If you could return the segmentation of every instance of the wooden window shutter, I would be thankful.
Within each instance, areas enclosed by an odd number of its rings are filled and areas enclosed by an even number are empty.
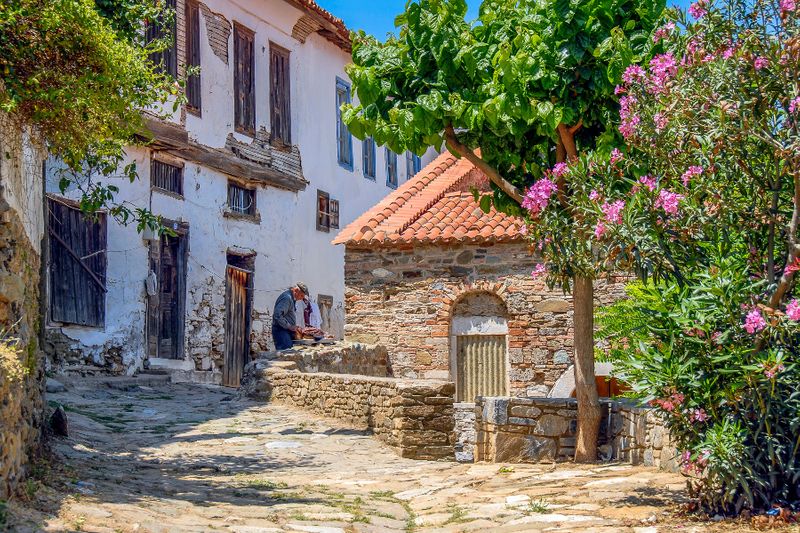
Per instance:
[[[339,200],[330,200],[329,204],[330,224],[330,228],[335,229],[339,229]]]
[[[234,104],[235,120],[235,129],[240,132],[252,135],[255,133],[255,102],[254,79],[254,35],[252,31],[234,22],[234,86],[235,100]]]
[[[271,119],[271,133],[272,139],[280,141],[287,145],[291,145],[291,116],[290,93],[290,51],[270,42],[270,97]]]
[[[186,0],[186,55],[186,64],[190,67],[201,67],[200,52],[200,32],[199,5],[196,0]],[[200,72],[187,78],[186,87],[187,105],[188,109],[196,113],[200,113],[201,109],[201,85]]]
[[[170,39],[170,46],[164,50],[152,53],[149,59],[157,66],[159,71],[177,78],[177,25],[174,17],[169,27],[165,26],[163,15],[160,15],[155,23],[151,24],[147,24],[145,32],[147,41],[150,42],[154,40],[168,38]],[[176,7],[176,0],[166,0],[166,8],[174,11]]]
[[[342,118],[341,106],[350,102],[350,86],[343,80],[337,78],[336,83],[337,141],[337,154],[339,164],[343,166],[349,170],[353,170],[352,138],[350,133]]]
[[[318,231],[329,232],[331,227],[330,206],[330,195],[324,191],[318,190],[317,193],[317,211],[316,226]]]
[[[105,316],[106,270],[107,263],[106,254],[107,231],[105,214],[99,213],[93,218],[88,218],[78,209],[56,199],[48,198],[48,210],[47,217],[49,241],[49,263],[48,267],[50,319],[57,322],[95,327],[103,327]]]

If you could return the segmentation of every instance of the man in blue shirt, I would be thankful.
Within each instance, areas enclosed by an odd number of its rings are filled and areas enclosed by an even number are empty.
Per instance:
[[[284,350],[292,347],[295,334],[301,332],[303,328],[299,327],[296,322],[295,305],[295,301],[302,301],[310,295],[308,288],[304,283],[298,283],[279,295],[274,308],[272,326],[272,335],[276,350]]]

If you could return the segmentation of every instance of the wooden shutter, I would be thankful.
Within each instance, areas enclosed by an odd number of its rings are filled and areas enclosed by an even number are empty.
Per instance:
[[[170,38],[170,46],[164,50],[151,54],[150,59],[157,67],[159,71],[177,78],[177,30],[175,16],[168,27],[164,23],[164,18],[162,13],[153,24],[148,24],[145,31],[147,43],[159,39]],[[165,7],[174,13],[176,6],[176,0],[166,0]]]
[[[200,67],[201,63],[200,56],[200,33],[199,6],[196,0],[186,0],[186,24],[187,28],[186,33],[186,65],[192,67]],[[186,84],[187,108],[196,113],[200,113],[201,109],[201,90],[200,73],[188,77]]]
[[[235,117],[235,127],[237,131],[251,135],[255,134],[255,103],[254,80],[254,35],[252,31],[234,22],[234,86],[235,100],[234,105]]]
[[[474,402],[476,396],[507,396],[506,336],[502,335],[466,335],[456,337],[457,361],[457,394],[459,402]]]
[[[337,78],[336,87],[337,136],[337,144],[338,162],[343,166],[351,170],[353,165],[352,142],[352,138],[342,118],[341,106],[350,102],[350,87],[342,80]]]
[[[323,191],[317,190],[317,221],[316,226],[318,231],[322,231],[329,232],[331,227],[330,218],[330,195]]]
[[[398,184],[397,159],[397,154],[387,148],[386,151],[386,162],[387,178],[386,182],[387,186],[393,188],[397,188]]]
[[[335,229],[339,229],[339,200],[330,200],[329,202],[330,228]]]
[[[86,218],[80,210],[50,197],[48,201],[49,269],[50,317],[53,321],[86,326],[103,327],[105,314],[106,272],[106,215],[101,213],[93,219]]]
[[[376,152],[374,139],[372,137],[368,137],[362,142],[363,162],[363,169],[365,177],[375,180],[376,175]]]
[[[291,145],[291,117],[290,94],[290,54],[287,50],[270,42],[270,96],[271,118],[271,131],[272,139],[277,140],[287,145]]]
[[[155,159],[151,159],[151,186],[160,189],[180,195],[183,195],[183,167],[170,164]]]

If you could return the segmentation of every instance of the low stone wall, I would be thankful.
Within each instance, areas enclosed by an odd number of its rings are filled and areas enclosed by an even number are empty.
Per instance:
[[[331,418],[357,429],[371,430],[375,437],[392,447],[402,457],[431,460],[452,459],[454,454],[454,421],[453,402],[455,387],[453,383],[439,381],[411,380],[353,375],[318,373],[308,373],[286,369],[287,363],[277,363],[262,359],[248,365],[245,371],[244,388],[249,395],[299,407],[320,416]]]
[[[475,461],[532,463],[568,460],[574,456],[577,425],[577,401],[573,399],[531,398],[478,398],[475,406],[476,430]],[[619,401],[602,401],[603,415],[598,442],[599,458],[607,461],[614,460],[659,467],[672,470],[677,469],[676,452],[669,442],[668,433],[654,410]]]
[[[378,377],[392,377],[388,351],[385,346],[380,345],[346,342],[338,342],[331,345],[299,346],[293,349],[263,354],[264,358],[282,361],[293,361],[301,372],[358,375]]]

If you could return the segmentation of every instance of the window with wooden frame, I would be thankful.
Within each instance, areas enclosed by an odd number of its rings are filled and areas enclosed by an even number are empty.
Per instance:
[[[319,190],[317,192],[317,208],[316,227],[318,231],[330,232],[331,229],[339,229],[339,200],[331,199],[329,193]]]
[[[250,189],[233,182],[228,182],[228,192],[227,205],[230,212],[234,214],[255,217],[257,214],[256,208],[257,192],[255,189]]]
[[[376,180],[376,148],[374,138],[368,137],[362,141],[362,147],[363,169],[364,175],[367,179]]]
[[[196,0],[186,0],[185,9],[186,33],[186,57],[185,59],[187,67],[197,69],[201,66],[200,53],[200,16],[199,5]],[[197,115],[201,115],[201,84],[200,73],[198,72],[188,77],[186,81],[186,86],[187,110]]]
[[[151,162],[151,187],[156,189],[174,194],[183,197],[183,174],[184,172],[183,165],[169,163],[152,157]]]
[[[338,163],[345,168],[351,171],[353,170],[353,158],[352,137],[347,127],[343,121],[341,106],[351,102],[350,84],[337,77],[336,80],[336,124],[337,146],[337,153]]]
[[[406,167],[407,171],[406,180],[410,179],[414,176],[421,171],[421,158],[412,152],[407,150],[406,155]]]
[[[253,136],[255,132],[255,98],[254,75],[254,33],[238,23],[234,23],[234,119],[235,131]]]
[[[177,78],[178,67],[177,54],[177,30],[175,16],[170,23],[166,24],[164,19],[164,15],[160,14],[157,20],[146,25],[145,34],[146,42],[168,39],[170,44],[166,49],[153,53],[149,56],[151,61],[156,65],[158,70]],[[166,0],[166,9],[170,10],[174,13],[176,6],[176,0]]]
[[[61,323],[103,328],[105,316],[106,272],[107,263],[106,252],[107,234],[106,215],[100,212],[90,218],[84,215],[78,207],[60,199],[48,198],[47,203],[48,211],[47,215],[49,250],[48,279],[49,307],[50,320]]]
[[[386,185],[391,188],[396,189],[398,185],[398,175],[397,154],[386,147],[386,170],[387,176],[386,181]]]
[[[291,117],[290,94],[290,51],[270,42],[270,81],[271,139],[287,145],[291,145]]]

